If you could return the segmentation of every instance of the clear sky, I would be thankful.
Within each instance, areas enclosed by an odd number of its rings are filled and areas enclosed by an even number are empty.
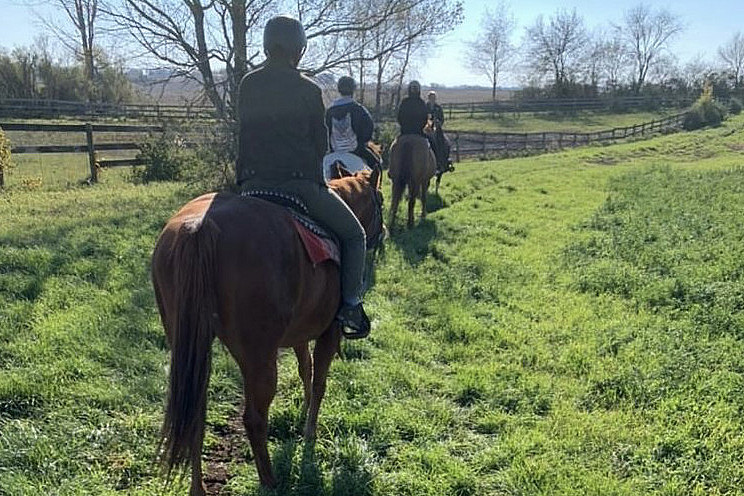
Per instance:
[[[666,7],[681,17],[686,29],[671,46],[682,63],[700,54],[705,60],[715,61],[717,48],[729,40],[737,30],[744,32],[744,0],[677,0],[673,2],[650,0],[645,3],[653,8]],[[425,85],[434,82],[450,86],[460,84],[477,84],[488,85],[488,79],[471,74],[463,64],[464,41],[473,38],[479,29],[481,17],[487,6],[495,6],[497,0],[464,0],[464,23],[444,37],[425,62],[418,64],[418,76]],[[620,22],[623,12],[638,4],[639,0],[513,0],[508,3],[517,20],[513,42],[520,42],[526,26],[532,23],[539,13],[549,17],[559,8],[576,9],[583,18],[588,28],[608,26],[610,22]],[[2,15],[2,27],[0,31],[0,47],[9,48],[20,45],[29,45],[42,30],[22,0],[0,0],[0,11]],[[507,76],[503,84],[514,84],[519,82]]]

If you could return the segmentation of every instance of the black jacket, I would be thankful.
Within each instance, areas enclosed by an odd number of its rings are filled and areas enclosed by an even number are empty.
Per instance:
[[[409,96],[402,100],[398,112],[397,119],[401,129],[401,134],[416,134],[423,135],[423,129],[427,122],[428,111],[425,102],[419,97],[413,97]]]
[[[367,108],[352,100],[347,103],[338,104],[334,104],[327,109],[326,114],[325,123],[328,130],[328,136],[331,150],[333,151],[331,135],[332,131],[332,119],[343,119],[347,114],[351,114],[351,126],[357,138],[357,146],[353,153],[360,153],[361,151],[372,138],[374,129],[374,122]]]
[[[286,64],[271,62],[246,75],[241,82],[239,92],[239,117],[240,127],[236,171],[238,184],[252,179],[274,181],[303,178],[323,184],[322,160],[327,148],[327,133],[324,121],[325,110],[320,88],[296,69]]]
[[[432,104],[431,102],[426,102],[428,115],[429,113],[435,121],[439,122],[440,125],[444,123],[445,118],[444,117],[444,112],[442,106],[436,103]]]

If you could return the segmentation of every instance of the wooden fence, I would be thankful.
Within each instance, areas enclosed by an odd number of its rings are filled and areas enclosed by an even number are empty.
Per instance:
[[[116,118],[146,119],[158,121],[173,119],[210,119],[215,118],[215,112],[213,107],[184,104],[180,105],[140,104],[120,104],[50,100],[18,99],[0,99],[0,117],[9,118],[57,118],[64,116],[92,119],[103,117]]]
[[[104,117],[115,118],[147,119],[156,121],[194,119],[215,119],[214,107],[185,104],[181,105],[137,104],[120,104],[51,100],[17,99],[0,99],[0,118],[57,118],[64,116],[92,119]],[[491,114],[530,112],[563,112],[596,110],[658,108],[679,108],[688,106],[693,102],[688,98],[637,96],[613,97],[602,96],[593,98],[511,99],[492,102],[444,103],[443,107],[449,118]]]
[[[625,97],[567,98],[537,99],[521,99],[517,98],[492,102],[458,103],[444,103],[442,106],[449,118],[464,117],[473,117],[479,114],[488,114],[495,115],[505,113],[536,112],[560,112],[610,110],[614,109],[633,110],[648,108],[685,108],[692,104],[691,98],[679,98],[651,96],[627,96]]]
[[[462,157],[483,156],[523,151],[537,152],[598,143],[607,143],[637,137],[643,137],[657,133],[675,131],[681,128],[686,114],[682,113],[673,116],[636,125],[586,133],[543,132],[533,133],[492,133],[451,130],[446,131],[454,143],[452,150],[455,160],[459,162]],[[163,126],[92,124],[53,124],[7,123],[0,122],[0,127],[5,131],[73,133],[85,133],[85,143],[57,145],[50,144],[16,145],[11,147],[11,154],[40,153],[87,153],[90,170],[90,180],[97,183],[99,168],[138,165],[137,159],[128,158],[106,159],[98,156],[98,152],[113,151],[139,150],[141,141],[113,142],[96,143],[95,133],[130,133],[141,134],[144,138],[147,134],[164,132]],[[187,136],[187,145],[199,142],[198,135]],[[3,187],[3,178],[0,172],[0,187]]]
[[[480,156],[484,157],[495,154],[504,154],[517,151],[544,151],[599,143],[603,144],[636,137],[644,137],[655,133],[676,131],[682,127],[686,113],[682,113],[673,116],[636,125],[586,133],[543,132],[531,133],[493,133],[462,131],[449,129],[447,133],[452,141],[452,151],[457,162],[464,156]]]
[[[106,159],[98,156],[98,152],[113,151],[139,150],[140,142],[129,141],[125,142],[112,142],[96,143],[94,137],[95,133],[132,133],[141,134],[143,138],[152,133],[162,133],[165,129],[161,126],[93,124],[89,123],[81,124],[52,124],[8,123],[0,122],[0,128],[8,132],[19,131],[24,132],[85,133],[85,144],[74,144],[54,145],[44,144],[22,145],[11,145],[11,154],[87,153],[90,172],[90,181],[98,183],[98,176],[99,168],[136,165],[140,163],[136,158],[116,159]],[[3,177],[0,173],[0,187],[3,187]]]

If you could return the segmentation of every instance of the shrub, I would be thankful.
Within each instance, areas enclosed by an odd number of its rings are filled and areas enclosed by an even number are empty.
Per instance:
[[[186,148],[183,140],[173,133],[167,132],[157,137],[151,137],[143,143],[137,156],[144,164],[144,167],[135,168],[132,175],[133,183],[147,183],[155,181],[177,181],[182,179],[187,175],[188,171],[195,168],[197,160],[195,154]]]
[[[699,129],[705,126],[719,126],[725,117],[726,111],[725,107],[714,101],[712,91],[712,87],[708,82],[704,87],[701,95],[686,115],[683,125],[684,129],[689,130]]]
[[[374,141],[382,145],[383,149],[382,154],[383,164],[383,168],[388,167],[389,151],[390,146],[399,133],[399,128],[397,123],[389,122],[382,122],[376,127]]]
[[[733,96],[730,100],[728,109],[730,113],[734,115],[738,115],[742,110],[744,106],[741,100]]]
[[[10,140],[6,136],[1,127],[0,129],[0,188],[4,187],[4,178],[5,174],[9,171],[12,165],[11,158],[11,147]]]
[[[685,114],[683,125],[684,129],[689,131],[699,129],[705,126],[705,120],[703,112],[701,108],[693,106],[693,108]]]

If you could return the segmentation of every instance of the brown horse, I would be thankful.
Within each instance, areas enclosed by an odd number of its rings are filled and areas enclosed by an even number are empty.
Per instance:
[[[421,202],[421,219],[426,217],[426,197],[430,181],[436,170],[436,159],[425,137],[418,135],[401,135],[391,144],[388,175],[392,181],[392,199],[390,216],[390,228],[394,225],[395,218],[400,200],[405,189],[408,188],[408,227],[413,227],[413,220],[415,201],[418,196]]]
[[[201,460],[212,344],[215,337],[219,338],[237,362],[243,375],[245,403],[243,421],[252,449],[260,481],[265,486],[275,486],[267,446],[268,410],[276,391],[278,349],[291,347],[295,351],[304,388],[305,438],[309,440],[315,437],[318,413],[331,360],[339,348],[340,330],[334,318],[340,302],[339,268],[330,261],[314,266],[307,255],[290,215],[284,208],[262,200],[225,193],[203,195],[189,202],[169,220],[156,245],[152,260],[152,275],[158,307],[171,351],[170,382],[162,434],[163,461],[169,475],[176,468],[192,465],[191,496],[206,495],[202,479]],[[331,186],[355,213],[367,232],[368,246],[380,241],[383,233],[379,171],[372,171],[333,181]],[[316,340],[312,358],[308,343]]]

